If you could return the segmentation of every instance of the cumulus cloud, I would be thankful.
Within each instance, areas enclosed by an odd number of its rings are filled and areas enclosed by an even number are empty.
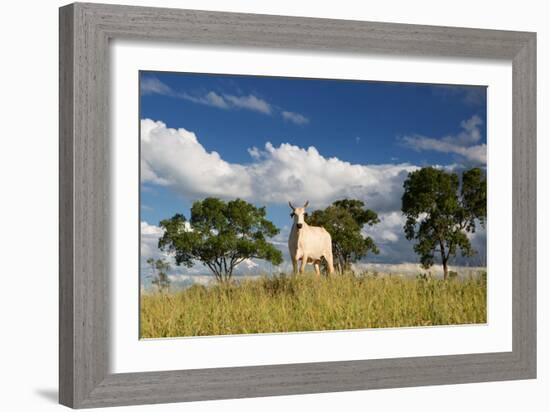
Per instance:
[[[363,230],[365,235],[371,236],[378,245],[398,242],[403,236],[403,229],[406,219],[404,215],[399,210],[390,212],[379,214],[379,223],[373,226],[366,226]]]
[[[248,148],[247,150],[249,154],[254,160],[258,160],[261,156],[261,151],[256,147],[251,147],[253,148]]]
[[[363,235],[372,237],[381,252],[377,255],[371,254],[367,257],[367,261],[377,263],[379,262],[390,263],[413,262],[418,261],[418,256],[414,253],[413,244],[405,238],[403,227],[406,219],[399,209],[394,211],[380,213],[378,215],[380,222],[373,226],[365,226],[363,229]]]
[[[289,121],[298,125],[303,125],[309,123],[309,119],[303,115],[298,113],[287,111],[282,111],[281,116],[282,116],[284,120]]]
[[[182,273],[189,273],[182,267],[177,267],[174,258],[169,254],[160,250],[158,247],[158,240],[164,233],[162,228],[153,224],[151,224],[146,221],[141,221],[140,224],[141,240],[140,244],[141,268],[142,277],[146,278],[151,275],[151,268],[146,262],[148,258],[159,259],[163,259],[169,262],[172,267],[171,273],[175,274]],[[197,272],[195,269],[194,273],[205,273],[204,269],[200,268]],[[188,222],[186,222],[186,230],[190,230],[190,226]]]
[[[487,233],[486,228],[482,226],[477,221],[476,226],[476,231],[473,233],[468,233],[467,235],[476,253],[473,257],[467,258],[460,258],[456,259],[457,262],[461,262],[471,264],[473,265],[486,266],[487,262]]]
[[[360,165],[346,162],[334,157],[326,157],[319,153],[315,147],[303,148],[285,142],[277,147],[267,142],[263,149],[253,148],[249,150],[252,160],[249,164],[228,163],[215,151],[208,152],[200,143],[196,135],[188,130],[169,128],[163,123],[144,118],[141,122],[141,178],[144,183],[150,182],[170,187],[191,199],[213,196],[224,198],[242,198],[252,202],[285,204],[290,200],[299,203],[309,199],[313,208],[323,207],[340,198],[354,198],[366,201],[370,207],[382,212],[399,209],[403,181],[409,172],[416,170],[416,166],[409,164]]]
[[[146,257],[160,258],[167,257],[167,255],[163,254],[162,255],[158,249],[158,239],[162,236],[163,232],[161,228],[157,226],[150,224],[145,221],[140,222],[141,240],[141,255]]]
[[[229,163],[223,160],[216,151],[209,152],[200,144],[195,134],[184,129],[171,129],[166,127],[164,123],[147,119],[141,121],[141,178],[143,182],[150,182],[166,186],[170,186],[184,193],[193,197],[204,195],[223,196],[227,193],[233,195],[239,192],[243,184],[249,187],[249,177],[244,166]]]
[[[380,251],[380,255],[368,255],[367,261],[378,264],[385,263],[418,262],[419,258],[413,249],[414,241],[410,241],[406,239],[403,228],[405,224],[406,218],[400,211],[393,211],[379,214],[380,222],[372,227],[368,226],[363,228],[363,235],[372,237],[375,242],[378,246]],[[467,266],[478,266],[483,267],[487,265],[486,244],[486,229],[477,222],[475,233],[467,233],[473,248],[478,252],[472,257],[463,257],[459,251],[452,260],[453,264]]]
[[[486,144],[478,144],[481,139],[481,133],[480,128],[482,121],[479,116],[475,115],[469,119],[461,122],[461,130],[458,134],[445,136],[441,138],[433,138],[419,135],[407,136],[403,137],[403,142],[406,146],[418,151],[435,151],[445,153],[451,153],[459,155],[468,161],[477,164],[482,165],[486,165]]]

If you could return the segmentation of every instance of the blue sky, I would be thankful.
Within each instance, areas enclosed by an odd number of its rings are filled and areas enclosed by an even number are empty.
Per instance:
[[[378,242],[382,253],[368,260],[384,263],[414,260],[411,244],[403,239],[399,210],[402,182],[408,172],[424,165],[436,165],[456,170],[471,166],[485,166],[486,140],[486,87],[435,85],[400,83],[151,72],[140,72],[141,160],[141,220],[153,233],[160,220],[180,211],[188,216],[191,202],[209,195],[244,198],[256,204],[267,206],[269,218],[283,230],[289,223],[287,200],[299,203],[310,200],[313,209],[325,206],[338,198],[355,196],[364,200],[384,218],[381,225],[370,233]],[[276,241],[284,250],[285,232]],[[146,253],[158,253],[146,247]]]

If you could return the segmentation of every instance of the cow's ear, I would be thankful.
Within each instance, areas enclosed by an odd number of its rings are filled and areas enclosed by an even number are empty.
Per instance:
[[[291,219],[292,218],[296,215],[295,214],[293,211],[290,215]]]
[[[308,212],[304,213],[304,217],[308,217],[308,213],[306,213]]]

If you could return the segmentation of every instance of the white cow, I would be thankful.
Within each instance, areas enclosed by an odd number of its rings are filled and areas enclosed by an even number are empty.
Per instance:
[[[323,227],[311,226],[306,223],[304,218],[307,214],[305,210],[309,203],[307,200],[304,206],[296,208],[289,202],[289,205],[292,210],[291,216],[294,221],[289,237],[288,243],[290,256],[292,261],[294,274],[297,273],[298,260],[301,260],[300,273],[304,273],[305,267],[307,263],[313,263],[318,277],[320,274],[320,266],[321,258],[325,259],[328,265],[329,274],[334,273],[331,236]]]

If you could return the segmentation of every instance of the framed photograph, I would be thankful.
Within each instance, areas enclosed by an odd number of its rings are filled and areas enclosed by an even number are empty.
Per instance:
[[[60,8],[60,403],[76,408],[266,396],[536,378],[536,35],[532,33],[77,3]]]

